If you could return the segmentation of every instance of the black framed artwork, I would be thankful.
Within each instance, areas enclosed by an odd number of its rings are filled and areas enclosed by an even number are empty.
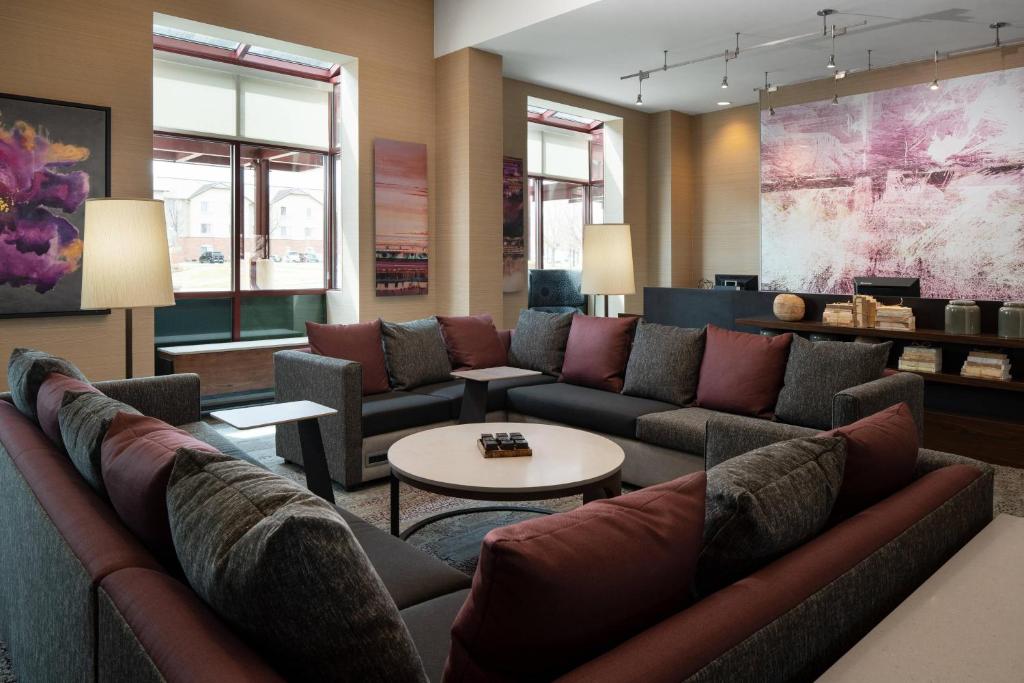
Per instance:
[[[5,94],[0,94],[0,318],[110,313],[106,311],[81,311],[82,256],[84,240],[84,212],[86,198],[110,196],[110,108]]]

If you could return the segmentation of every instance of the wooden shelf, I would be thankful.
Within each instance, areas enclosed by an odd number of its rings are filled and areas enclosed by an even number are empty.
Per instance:
[[[1000,380],[971,377],[967,377],[951,372],[930,373],[905,370],[899,372],[910,372],[922,376],[926,382],[932,382],[1010,391],[1024,392],[1024,381],[1016,380]]]
[[[797,321],[793,322],[783,321],[769,317],[758,317],[754,318],[737,318],[734,323],[740,326],[755,327],[765,329],[850,336],[865,336],[921,342],[931,342],[981,347],[1016,349],[1024,349],[1024,339],[1007,339],[994,334],[968,335],[957,335],[934,329],[920,329],[913,331],[887,330],[872,328],[843,327],[826,325],[820,322]]]

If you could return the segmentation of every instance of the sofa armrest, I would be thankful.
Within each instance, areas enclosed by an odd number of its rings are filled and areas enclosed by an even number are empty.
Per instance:
[[[849,424],[902,402],[908,405],[918,428],[919,438],[923,440],[924,428],[923,413],[924,379],[914,373],[900,372],[838,392],[833,398],[832,411],[832,428],[838,428]]]
[[[723,413],[712,418],[707,422],[705,440],[705,470],[733,457],[770,444],[795,438],[814,436],[821,432],[814,429],[761,419]]]
[[[287,350],[274,353],[275,393],[277,401],[309,400],[336,409],[338,414],[319,419],[330,476],[345,488],[360,483],[362,476],[362,372],[360,363],[297,351]],[[276,431],[276,446],[278,456],[297,464],[303,464],[297,426],[293,424],[279,425]]]
[[[951,465],[967,465],[977,468],[982,472],[983,476],[994,477],[995,470],[993,466],[987,463],[963,456],[951,453],[922,448],[919,451],[914,477],[918,478],[932,471]]]
[[[201,419],[200,406],[200,378],[196,373],[175,374],[128,379],[95,382],[94,386],[108,396],[135,408],[145,415],[157,418],[175,426],[196,422]]]

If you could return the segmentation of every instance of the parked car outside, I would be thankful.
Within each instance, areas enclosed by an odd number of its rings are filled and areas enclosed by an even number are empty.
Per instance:
[[[223,252],[213,250],[215,251],[208,251],[201,254],[198,259],[198,262],[202,263],[221,264],[225,262],[225,258]]]

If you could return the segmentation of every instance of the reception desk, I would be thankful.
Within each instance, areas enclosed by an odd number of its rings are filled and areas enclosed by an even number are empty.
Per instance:
[[[754,333],[762,331],[823,335],[840,340],[852,340],[858,336],[873,337],[894,342],[889,365],[895,367],[904,345],[920,343],[943,347],[943,373],[918,373],[925,379],[925,447],[962,454],[994,463],[1024,467],[1024,340],[1002,340],[995,336],[1000,301],[978,301],[982,314],[982,334],[975,336],[947,335],[943,330],[946,299],[875,297],[884,303],[901,303],[913,309],[917,328],[916,332],[889,332],[875,329],[841,328],[820,325],[825,304],[850,300],[848,295],[799,294],[806,304],[804,320],[793,323],[780,322],[772,313],[772,304],[777,293],[728,290],[709,290],[674,288],[644,288],[644,316],[647,321],[686,327],[700,327],[707,324]],[[960,377],[959,369],[968,353],[974,349],[999,350],[1011,356],[1013,382],[1004,382]]]

